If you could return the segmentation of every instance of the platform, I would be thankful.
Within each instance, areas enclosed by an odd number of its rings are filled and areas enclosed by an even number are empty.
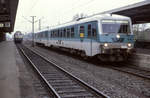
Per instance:
[[[130,58],[131,59],[129,59],[132,64],[137,66],[146,68],[150,69],[150,49],[146,49],[136,48],[136,53],[133,54]]]
[[[15,58],[16,49],[15,44],[11,41],[3,41],[5,42],[0,42],[0,98],[20,98],[20,94],[19,81],[19,74],[18,67],[16,63],[16,56]]]
[[[139,54],[143,54],[150,55],[150,49],[138,48],[136,48],[136,53]]]

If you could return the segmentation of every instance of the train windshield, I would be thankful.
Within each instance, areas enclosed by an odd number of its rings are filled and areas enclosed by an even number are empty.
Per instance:
[[[124,21],[120,20],[102,20],[102,27],[103,33],[108,33],[106,34],[113,33],[130,33],[130,26],[129,21],[123,20]]]

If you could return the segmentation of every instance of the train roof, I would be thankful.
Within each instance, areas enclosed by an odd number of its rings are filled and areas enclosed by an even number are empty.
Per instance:
[[[64,27],[76,24],[85,23],[85,22],[96,21],[103,19],[112,19],[125,20],[130,20],[130,18],[125,16],[118,15],[112,14],[113,15],[107,14],[103,14],[105,15],[96,15],[90,16],[86,18],[80,19],[79,21],[75,21],[63,24],[52,27],[49,29],[55,29]]]
[[[54,30],[54,29],[61,28],[73,25],[78,24],[79,24],[92,21],[97,21],[103,19],[111,19],[124,20],[130,20],[130,18],[125,16],[118,15],[112,14],[113,15],[109,14],[104,14],[102,15],[95,15],[84,18],[79,20],[65,23],[55,26],[51,27],[50,28],[49,30]],[[43,30],[38,32],[37,33],[45,31],[47,31],[48,29],[47,30]]]
[[[22,34],[21,31],[17,31],[13,34]]]

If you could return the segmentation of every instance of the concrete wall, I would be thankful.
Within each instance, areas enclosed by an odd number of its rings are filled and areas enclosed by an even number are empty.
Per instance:
[[[135,54],[129,59],[131,62],[131,64],[142,67],[149,68],[150,68],[150,55],[145,54],[141,54],[137,53]]]

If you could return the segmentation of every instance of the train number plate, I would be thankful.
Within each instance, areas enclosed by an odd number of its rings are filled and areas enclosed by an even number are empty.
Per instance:
[[[121,48],[127,48],[127,46],[121,46]]]

